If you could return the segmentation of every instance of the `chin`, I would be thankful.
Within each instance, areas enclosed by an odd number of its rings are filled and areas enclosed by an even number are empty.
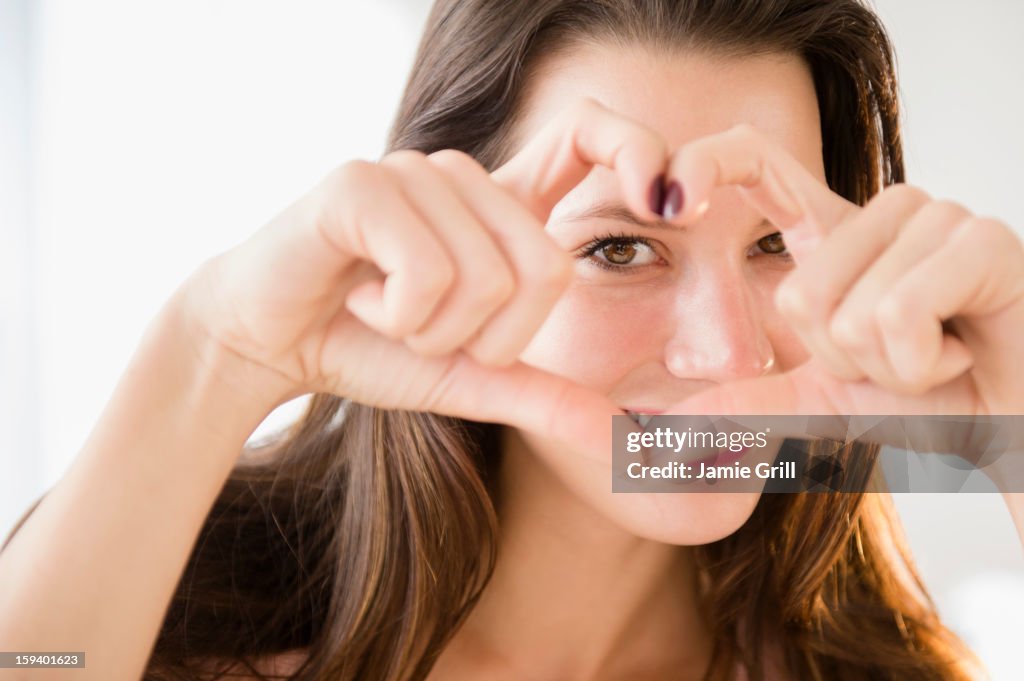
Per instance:
[[[634,536],[667,544],[692,546],[711,543],[728,537],[744,525],[751,516],[760,498],[760,492],[743,492],[721,493],[700,492],[696,493],[624,494],[608,494],[613,498],[596,509],[610,521]]]
[[[760,498],[763,482],[754,488],[749,485],[742,491],[726,492],[686,491],[657,493],[629,492],[612,493],[610,457],[607,453],[596,453],[593,458],[582,458],[577,455],[566,456],[564,449],[556,443],[518,430],[517,435],[526,446],[530,463],[518,468],[518,487],[540,493],[544,490],[557,496],[567,494],[575,498],[574,505],[585,508],[590,519],[602,520],[636,537],[673,545],[700,545],[720,540],[736,532],[751,516]]]

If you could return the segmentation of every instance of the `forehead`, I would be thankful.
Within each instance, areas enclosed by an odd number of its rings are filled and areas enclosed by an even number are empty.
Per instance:
[[[653,46],[583,43],[542,61],[535,70],[525,93],[517,138],[527,136],[569,103],[583,97],[592,97],[612,109],[645,124],[662,134],[671,146],[678,146],[693,138],[726,129],[738,123],[748,123],[776,137],[820,149],[818,107],[810,69],[797,54],[771,53],[746,56],[725,56],[694,50],[668,52]]]
[[[663,136],[672,150],[702,135],[720,132],[740,123],[750,124],[777,142],[819,178],[824,179],[818,106],[811,70],[799,56],[780,52],[747,56],[724,56],[697,50],[667,51],[653,46],[582,43],[540,62],[525,90],[520,118],[513,135],[515,149],[568,105],[583,97],[591,97],[617,112],[644,124]],[[606,186],[611,180],[611,173],[597,168],[585,184]]]

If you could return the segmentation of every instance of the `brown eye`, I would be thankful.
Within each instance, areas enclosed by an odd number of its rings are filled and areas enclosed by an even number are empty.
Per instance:
[[[601,249],[601,253],[608,262],[617,265],[625,265],[631,263],[637,254],[637,249],[634,243],[628,242],[618,242],[607,245]]]
[[[757,245],[764,253],[776,255],[786,252],[786,246],[781,233],[777,232],[757,240]]]
[[[632,235],[608,235],[597,238],[585,246],[578,252],[577,257],[593,265],[605,270],[623,273],[636,271],[646,266],[656,264],[659,259],[658,255],[653,246],[643,237]]]

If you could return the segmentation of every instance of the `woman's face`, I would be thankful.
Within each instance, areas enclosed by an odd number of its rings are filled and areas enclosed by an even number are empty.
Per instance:
[[[658,412],[700,390],[721,383],[790,369],[805,360],[806,352],[775,309],[772,296],[777,285],[794,266],[773,226],[743,201],[736,187],[717,189],[703,218],[682,228],[643,224],[625,208],[619,183],[611,170],[596,167],[554,210],[546,229],[566,251],[577,255],[574,281],[524,353],[523,360],[607,395],[624,410]],[[532,82],[515,138],[524,140],[577,99],[588,96],[662,134],[672,150],[696,138],[747,122],[768,135],[824,182],[818,106],[810,70],[797,56],[785,55],[727,58],[692,52],[670,53],[642,47],[585,45],[544,63]],[[612,495],[609,480],[606,499],[589,499],[610,517],[636,534],[680,544],[706,543],[732,533],[751,515],[757,494],[661,494],[657,504],[677,522],[664,523],[665,515],[639,512],[643,495]],[[522,431],[513,435],[534,452],[558,446]],[[557,466],[556,474],[569,488],[581,488],[572,465]],[[553,450],[541,460],[556,460],[559,450]]]

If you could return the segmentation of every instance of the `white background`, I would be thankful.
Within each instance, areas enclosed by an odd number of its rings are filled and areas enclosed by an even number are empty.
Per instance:
[[[5,533],[25,506],[56,481],[83,442],[148,321],[178,283],[203,259],[238,242],[344,159],[379,157],[428,7],[424,0],[270,2],[249,0],[114,1],[0,0],[0,533]],[[1024,4],[1010,0],[909,2],[886,0],[876,3],[897,47],[905,110],[905,137],[910,181],[1024,230],[1022,180],[1024,85]],[[901,495],[897,500],[915,555],[944,616],[981,653],[997,679],[1017,678],[1016,648],[1024,631],[1024,561],[1007,514],[997,495]]]

